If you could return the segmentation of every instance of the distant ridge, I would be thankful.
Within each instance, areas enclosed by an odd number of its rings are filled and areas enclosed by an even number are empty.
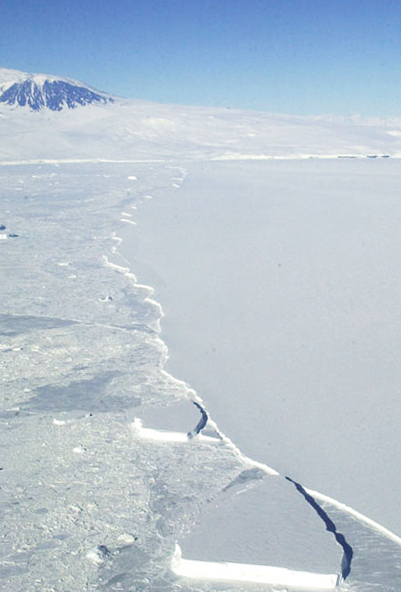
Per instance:
[[[32,74],[4,68],[0,68],[0,102],[13,107],[26,107],[33,111],[39,111],[43,109],[49,109],[53,111],[57,111],[95,104],[105,104],[114,102],[112,97],[104,93],[99,92],[78,81],[41,74]]]
[[[0,144],[0,164],[44,162],[71,162],[165,160],[180,158],[233,161],[250,160],[329,158],[365,158],[371,160],[382,158],[401,158],[401,120],[373,120],[327,116],[298,116],[221,108],[164,104],[130,98],[124,98],[98,91],[77,80],[46,74],[32,74],[12,69],[0,68],[0,126],[2,137],[7,139]]]

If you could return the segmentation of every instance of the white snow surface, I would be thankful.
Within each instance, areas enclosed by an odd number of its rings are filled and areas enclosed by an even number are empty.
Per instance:
[[[2,359],[0,502],[3,518],[0,540],[0,590],[32,592],[175,591],[257,591],[339,589],[360,592],[399,590],[401,545],[397,493],[399,486],[398,403],[399,219],[398,197],[401,121],[350,121],[326,117],[304,118],[229,110],[173,106],[121,100],[112,105],[87,107],[73,112],[31,112],[1,105],[0,189],[1,267],[0,351]],[[0,83],[7,84],[24,73],[1,70]],[[208,415],[207,427],[196,433],[204,414]]]
[[[30,80],[41,88],[45,81],[56,81],[61,80],[68,83],[93,90],[91,87],[75,79],[40,73],[29,73],[17,70],[4,68],[0,68],[0,90],[4,90],[13,84],[22,82],[26,80]]]
[[[347,118],[327,116],[302,117],[232,109],[192,107],[115,98],[115,103],[88,105],[83,109],[64,110],[56,113],[45,109],[33,114],[28,107],[13,107],[0,103],[1,134],[8,139],[0,146],[0,162],[17,163],[22,161],[67,162],[95,160],[110,161],[155,160],[176,158],[185,159],[250,160],[301,158],[374,157],[389,156],[398,158],[401,154],[401,120],[363,119],[357,116]],[[33,75],[2,69],[0,73],[0,88],[27,76],[39,81],[44,81],[44,75]],[[62,79],[74,84],[83,85],[75,80]]]
[[[223,581],[250,582],[258,584],[265,584],[309,590],[334,590],[337,586],[339,582],[339,576],[327,574],[316,574],[304,572],[298,572],[286,569],[267,566],[261,566],[249,564],[243,564],[215,562],[205,562],[182,559],[181,550],[177,544],[173,564],[173,572],[183,577],[200,580]]]
[[[389,160],[372,161],[321,161],[266,163],[205,163],[192,167],[180,191],[169,201],[154,200],[136,214],[137,233],[124,232],[123,253],[132,260],[144,282],[152,283],[165,313],[162,336],[174,352],[167,366],[173,374],[188,381],[208,401],[207,406],[223,432],[230,436],[245,454],[357,508],[401,533],[398,505],[399,471],[388,468],[397,465],[401,456],[400,442],[392,436],[397,433],[401,409],[395,403],[401,379],[398,355],[401,345],[399,334],[400,252],[398,187],[401,181],[397,162]],[[244,399],[249,404],[238,413]],[[373,479],[380,489],[380,496],[373,486]]]

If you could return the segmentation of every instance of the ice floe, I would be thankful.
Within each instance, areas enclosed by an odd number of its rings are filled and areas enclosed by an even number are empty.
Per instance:
[[[318,574],[291,570],[272,566],[221,562],[210,562],[182,559],[180,548],[177,544],[171,566],[172,571],[181,577],[190,579],[229,582],[245,582],[257,584],[267,584],[307,590],[334,590],[342,580],[338,574]]]

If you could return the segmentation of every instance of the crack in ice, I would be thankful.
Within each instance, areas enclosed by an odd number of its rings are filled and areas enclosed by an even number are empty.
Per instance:
[[[337,543],[343,548],[343,555],[341,567],[341,574],[344,581],[350,574],[353,555],[353,548],[349,544],[343,534],[338,532],[335,524],[324,510],[316,501],[314,497],[309,493],[306,490],[303,486],[287,476],[285,479],[292,483],[305,499],[308,504],[313,508],[325,524],[327,531],[333,534]]]
[[[205,408],[195,401],[192,401],[194,405],[198,408],[201,414],[201,418],[197,424],[194,429],[187,434],[188,438],[191,439],[195,436],[197,435],[205,428],[209,418],[208,414],[205,409]]]

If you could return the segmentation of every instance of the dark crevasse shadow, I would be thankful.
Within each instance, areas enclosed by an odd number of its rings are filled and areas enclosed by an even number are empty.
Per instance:
[[[284,480],[279,477],[267,475],[256,469],[246,469],[220,497],[207,505],[202,514],[200,523],[179,543],[185,558],[207,562],[226,562],[257,565],[272,565],[287,569],[321,573],[336,573],[341,559],[340,551],[332,538],[327,536],[316,516],[302,498],[288,488]]]
[[[310,494],[306,491],[304,487],[289,477],[285,477],[289,482],[293,483],[298,492],[303,496],[308,504],[315,510],[317,514],[323,521],[326,527],[326,530],[334,535],[336,541],[343,548],[343,556],[341,566],[341,575],[345,581],[350,574],[353,556],[353,549],[343,534],[338,532],[335,524],[329,516]]]
[[[179,544],[176,561],[177,573],[198,569],[205,574],[217,570],[215,578],[219,579],[218,570],[220,565],[234,580],[237,568],[249,576],[251,582],[253,577],[271,577],[264,570],[278,570],[278,579],[287,570],[291,571],[295,582],[302,572],[306,572],[311,579],[321,577],[321,585],[337,586],[339,582],[347,579],[351,572],[353,550],[343,534],[338,531],[336,525],[326,512],[302,485],[288,477],[284,478],[293,484],[302,497],[293,497],[281,477],[269,477],[256,467],[245,470],[228,486],[223,490],[221,498],[211,505],[198,526]],[[204,406],[192,401],[202,415],[195,429],[188,433],[188,438],[196,438],[208,424],[209,416]],[[326,531],[334,536],[330,540],[322,527],[322,521]],[[339,559],[341,563],[341,573],[337,576]],[[262,570],[259,575],[254,571],[258,568]],[[338,557],[340,547],[342,551],[342,558]],[[313,509],[313,513],[307,510],[308,506]],[[320,520],[316,522],[316,513]],[[186,559],[182,561],[183,554]]]

